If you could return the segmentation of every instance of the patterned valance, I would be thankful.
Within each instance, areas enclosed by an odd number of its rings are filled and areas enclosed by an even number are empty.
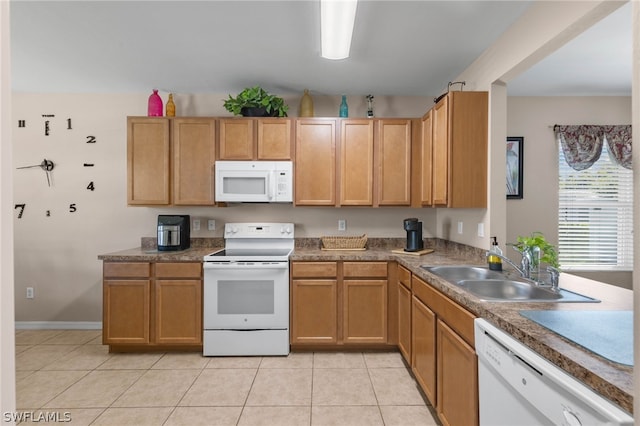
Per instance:
[[[592,166],[600,157],[604,140],[607,140],[610,156],[614,162],[628,169],[632,169],[632,148],[631,125],[554,125],[554,131],[557,139],[561,144],[567,163],[575,170],[583,170]]]

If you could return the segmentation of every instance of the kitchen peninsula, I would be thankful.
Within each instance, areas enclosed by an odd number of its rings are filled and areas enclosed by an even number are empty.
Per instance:
[[[318,238],[296,239],[296,247],[290,259],[292,264],[306,262],[388,262],[388,335],[387,346],[394,349],[398,343],[398,303],[399,269],[403,268],[416,278],[428,284],[431,288],[473,316],[487,319],[591,388],[629,412],[633,411],[632,382],[633,367],[609,361],[554,333],[521,315],[520,310],[578,310],[627,311],[632,310],[632,291],[563,273],[560,278],[560,286],[599,299],[601,303],[570,303],[488,302],[480,300],[464,290],[423,269],[419,265],[484,264],[484,250],[435,239],[427,241],[426,246],[436,249],[433,253],[423,256],[401,255],[390,251],[402,245],[399,239],[370,238],[367,251],[321,251]],[[104,264],[128,262],[132,263],[201,262],[204,255],[223,246],[223,241],[215,239],[193,239],[192,248],[179,252],[158,252],[153,249],[153,239],[143,239],[141,247],[97,256]]]

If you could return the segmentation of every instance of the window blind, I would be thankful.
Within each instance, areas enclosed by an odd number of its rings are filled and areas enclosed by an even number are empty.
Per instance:
[[[562,148],[559,145],[559,239],[558,250],[560,266],[564,270],[633,270],[633,262],[633,183],[632,170],[626,169],[616,164],[609,156],[608,144],[604,142],[602,156],[589,168],[579,171],[572,169],[566,162]]]

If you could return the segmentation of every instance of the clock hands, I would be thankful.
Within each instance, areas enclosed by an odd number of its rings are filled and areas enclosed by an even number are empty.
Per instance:
[[[51,185],[50,172],[53,170],[55,165],[52,160],[49,160],[45,158],[40,164],[27,166],[18,167],[17,169],[23,169],[39,167],[46,173],[47,181],[49,188]]]

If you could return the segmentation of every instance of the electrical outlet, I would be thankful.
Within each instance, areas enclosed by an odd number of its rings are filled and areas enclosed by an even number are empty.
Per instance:
[[[35,297],[34,294],[34,288],[32,287],[27,287],[26,290],[26,298],[28,299],[32,299]]]
[[[200,220],[198,219],[194,219],[192,223],[192,227],[193,231],[199,231],[200,229]]]
[[[346,220],[342,219],[341,219],[339,220],[338,221],[338,231],[345,231],[346,229]]]
[[[460,221],[458,222],[457,223],[457,233],[459,234],[463,234],[463,223],[464,222]]]
[[[484,237],[484,223],[478,223],[477,233],[478,237]]]
[[[209,219],[208,222],[208,230],[210,231],[214,231],[216,228],[215,224],[215,220],[211,219]]]

